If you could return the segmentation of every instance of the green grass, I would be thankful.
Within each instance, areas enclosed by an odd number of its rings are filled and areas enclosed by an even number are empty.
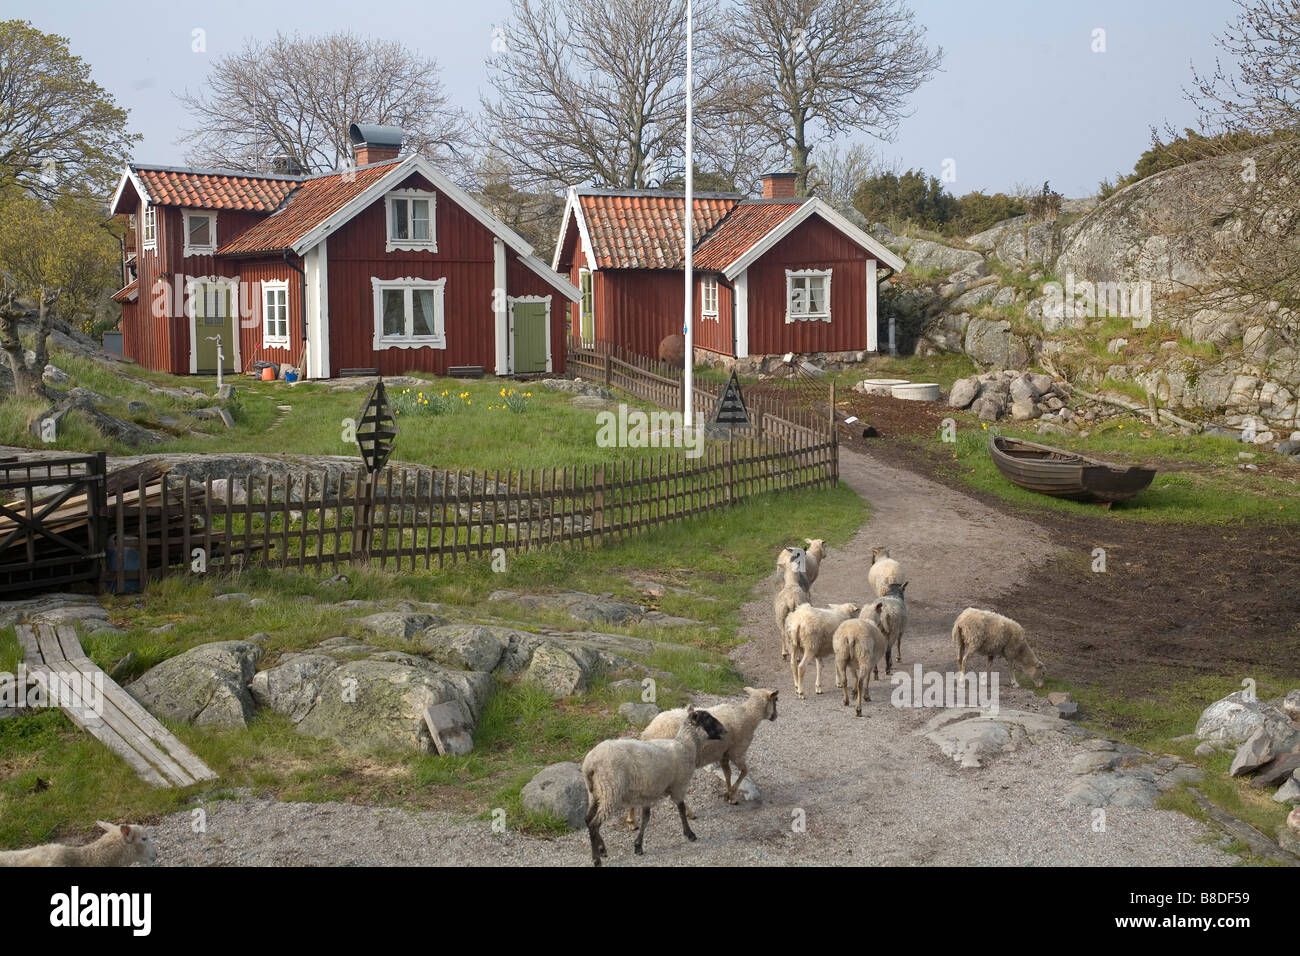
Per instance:
[[[742,682],[724,652],[739,643],[740,612],[756,581],[771,571],[776,550],[814,531],[833,547],[845,543],[866,518],[866,506],[843,486],[830,491],[772,494],[618,543],[586,551],[541,551],[509,558],[506,574],[494,574],[485,560],[417,574],[348,568],[348,583],[330,584],[309,573],[255,569],[233,578],[172,577],[151,586],[144,596],[107,598],[111,621],[126,633],[83,635],[83,643],[94,662],[107,669],[131,651],[139,658],[122,683],[159,661],[198,644],[267,633],[265,664],[286,650],[310,647],[331,636],[356,632],[349,619],[371,612],[331,606],[344,600],[435,601],[457,607],[463,619],[494,620],[532,630],[548,625],[580,630],[589,626],[562,615],[532,615],[486,599],[493,589],[576,588],[646,602],[630,579],[649,579],[689,589],[690,594],[667,593],[655,603],[662,612],[700,621],[686,627],[602,626],[598,629],[678,643],[650,654],[643,663],[668,675],[657,680],[658,703],[665,707],[683,704],[689,692],[735,694]],[[225,731],[170,725],[220,776],[219,781],[182,790],[153,790],[121,761],[55,711],[0,722],[0,848],[90,833],[95,818],[145,820],[244,790],[288,800],[344,800],[369,804],[450,809],[472,815],[505,809],[508,828],[553,833],[556,822],[523,813],[518,791],[546,763],[580,758],[596,741],[628,730],[616,707],[636,694],[617,694],[602,680],[586,692],[557,703],[529,683],[502,683],[479,719],[475,751],[463,757],[386,753],[356,755],[296,733],[286,719],[260,711],[245,730]],[[0,631],[0,669],[14,670],[20,657],[12,628]],[[213,600],[218,593],[244,591],[267,602],[256,608]],[[369,643],[398,648],[402,642],[368,638]]]
[[[1114,504],[1108,513],[1112,518],[1142,522],[1215,525],[1241,522],[1300,523],[1300,487],[1296,482],[1259,473],[1239,471],[1236,466],[1240,443],[1212,436],[1168,436],[1154,431],[1150,438],[1142,438],[1143,424],[1135,419],[1107,422],[1085,437],[1052,435],[1042,439],[1035,430],[1005,427],[987,428],[968,415],[960,415],[956,444],[944,446],[950,460],[943,463],[945,471],[978,490],[989,492],[1027,510],[1047,509],[1094,517],[1103,513],[1097,505],[1054,498],[1022,489],[1000,476],[986,448],[993,433],[1047,443],[1125,464],[1188,462],[1204,466],[1187,470],[1159,470],[1151,486],[1130,501]]]

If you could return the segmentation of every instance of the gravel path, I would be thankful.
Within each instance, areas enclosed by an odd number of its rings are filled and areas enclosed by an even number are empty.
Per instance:
[[[1108,808],[1103,832],[1094,831],[1092,810],[1063,803],[1077,744],[1060,734],[1046,735],[981,769],[961,769],[915,732],[935,711],[890,707],[887,683],[878,682],[860,720],[840,704],[832,667],[824,668],[823,695],[796,700],[769,607],[775,573],[745,610],[749,640],[734,655],[750,684],[781,689],[778,721],[761,726],[750,754],[751,775],[762,791],[761,799],[733,807],[720,801],[721,783],[711,773],[696,774],[688,801],[697,814],[695,844],[686,843],[667,801],[655,807],[642,861],[631,855],[632,835],[607,823],[608,864],[829,864],[1230,865],[1234,859],[1205,842],[1207,828],[1173,811]],[[967,604],[989,604],[1025,570],[1042,563],[1052,551],[1041,528],[1002,514],[952,489],[863,455],[842,453],[841,476],[873,507],[873,516],[848,546],[827,556],[813,590],[818,604],[863,599],[872,546],[887,545],[908,571],[909,624],[902,649],[905,668],[955,669],[949,629],[954,615]],[[445,813],[245,799],[210,804],[205,835],[193,833],[190,813],[173,814],[156,827],[160,862],[173,865],[395,864],[400,865],[590,865],[585,831],[550,840],[492,831],[490,823]],[[1001,707],[1043,711],[1046,704],[1027,691],[1012,689],[1003,670]]]

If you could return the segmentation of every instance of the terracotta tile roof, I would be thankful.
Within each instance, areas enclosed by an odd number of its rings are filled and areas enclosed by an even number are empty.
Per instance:
[[[578,195],[598,268],[650,269],[681,269],[683,262],[683,228],[684,196],[679,193],[580,191]],[[693,228],[696,236],[702,236],[717,225],[740,200],[739,196],[706,194],[693,197]]]
[[[136,296],[138,292],[138,279],[132,281],[120,290],[114,293],[110,298],[120,303],[124,303],[133,300]]]
[[[264,211],[273,212],[301,181],[301,177],[264,177],[254,174],[226,173],[133,165],[131,169],[149,194],[146,198],[156,204],[216,209]]]
[[[792,200],[787,202],[767,202],[747,201],[736,205],[714,230],[695,246],[693,265],[695,269],[721,271],[797,211],[803,204],[804,200]]]
[[[402,161],[394,160],[387,163],[369,165],[346,173],[331,174],[301,181],[282,208],[219,248],[216,255],[249,255],[287,250],[308,233],[389,172]]]

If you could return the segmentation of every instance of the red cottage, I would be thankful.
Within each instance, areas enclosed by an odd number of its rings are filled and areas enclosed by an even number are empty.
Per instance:
[[[540,260],[531,246],[420,156],[398,157],[403,133],[396,128],[354,124],[350,130],[357,165],[335,173],[311,176],[128,165],[113,198],[111,212],[130,217],[124,261],[127,283],[120,292],[124,353],[146,367],[179,374],[216,372],[219,336],[225,372],[241,372],[258,359],[302,369],[311,379],[337,376],[347,370],[374,370],[387,375],[416,371],[443,373],[453,367],[478,366],[498,375],[563,372],[567,305],[580,299],[579,290]]]
[[[706,193],[693,195],[694,337],[698,360],[739,359],[769,355],[877,351],[877,284],[906,266],[903,260],[819,199],[794,197],[792,172],[763,176],[764,198],[749,200],[737,194]],[[571,307],[574,336],[585,343],[599,342],[654,357],[664,336],[681,332],[684,301],[683,194],[660,191],[624,191],[570,188],[552,267],[580,288],[582,298]]]

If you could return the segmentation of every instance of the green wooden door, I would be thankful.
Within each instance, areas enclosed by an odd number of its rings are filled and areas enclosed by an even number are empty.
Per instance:
[[[220,335],[223,358],[223,372],[235,372],[234,360],[235,346],[233,335],[234,331],[231,308],[231,287],[212,284],[202,284],[194,293],[193,302],[195,314],[195,346],[197,357],[197,371],[201,373],[216,374],[218,355],[216,337]]]
[[[513,306],[514,372],[519,375],[547,371],[547,304],[543,302],[515,302]]]

